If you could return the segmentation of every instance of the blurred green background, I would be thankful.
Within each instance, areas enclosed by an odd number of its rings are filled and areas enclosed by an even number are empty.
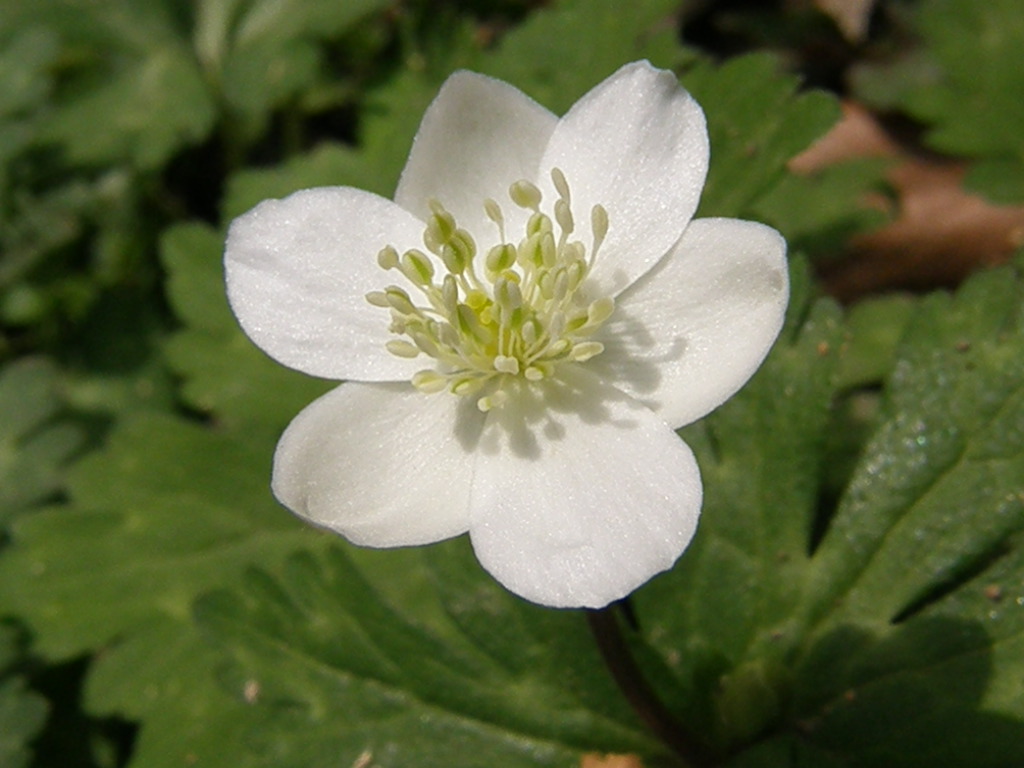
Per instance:
[[[578,617],[517,604],[486,581],[459,541],[419,552],[363,553],[305,528],[272,501],[267,484],[275,437],[304,404],[330,386],[271,364],[240,333],[222,295],[221,248],[226,224],[260,200],[314,185],[348,184],[390,196],[423,111],[448,73],[465,67],[506,79],[558,113],[624,63],[641,57],[676,71],[708,112],[713,164],[700,213],[762,219],[790,240],[796,290],[787,335],[747,395],[686,435],[707,463],[709,533],[684,566],[637,595],[640,626],[629,642],[671,709],[707,732],[723,763],[739,766],[1006,766],[1024,764],[1019,555],[1024,496],[1019,249],[1024,240],[1024,7],[1021,0],[784,1],[631,0],[0,0],[0,651],[0,767],[93,768],[172,766],[495,766],[584,764],[588,753],[627,752],[654,766],[676,764],[613,686]]]

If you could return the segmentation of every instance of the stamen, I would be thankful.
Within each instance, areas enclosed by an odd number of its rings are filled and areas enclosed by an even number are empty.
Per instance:
[[[390,330],[406,338],[388,340],[387,351],[401,358],[430,357],[435,366],[415,373],[411,383],[424,394],[447,390],[455,395],[476,397],[481,412],[499,408],[510,398],[505,384],[511,376],[532,384],[557,376],[559,365],[584,363],[605,350],[602,344],[591,339],[614,312],[615,302],[610,296],[587,300],[578,288],[585,282],[609,227],[608,214],[600,204],[590,209],[593,242],[590,249],[572,237],[575,227],[569,184],[562,170],[553,168],[550,176],[559,198],[542,211],[543,194],[534,183],[522,179],[509,186],[509,200],[529,213],[521,239],[509,241],[505,232],[506,219],[499,203],[492,199],[483,200],[484,213],[498,228],[498,242],[483,249],[482,279],[474,266],[478,251],[476,241],[438,200],[428,200],[429,212],[422,238],[429,254],[414,248],[399,252],[388,244],[376,256],[382,270],[398,270],[420,295],[420,307],[405,289],[394,285],[365,294],[368,304],[391,311]]]
[[[521,180],[513,183],[510,187],[509,194],[513,202],[519,207],[537,212],[542,198],[541,192],[535,185],[525,180]]]
[[[484,206],[485,212],[489,219],[496,224],[499,230],[500,240],[505,241],[504,226],[504,217],[500,207],[497,202],[490,198],[484,200]]]
[[[591,220],[594,239],[591,252],[591,265],[596,258],[597,253],[607,234],[609,223],[607,211],[602,205],[598,204],[591,209]]]
[[[418,356],[421,350],[412,343],[402,340],[390,340],[385,345],[389,352],[399,357],[408,358],[414,358]]]
[[[386,246],[379,251],[377,259],[379,266],[386,271],[398,267],[399,263],[399,257],[395,248],[391,246]]]
[[[436,372],[431,370],[422,370],[413,375],[412,380],[413,386],[425,393],[430,394],[442,391],[447,387],[448,383],[447,378]]]
[[[587,323],[593,326],[600,326],[610,317],[614,310],[615,302],[612,297],[603,297],[591,303],[588,307],[587,314],[588,318]]]
[[[401,258],[400,269],[407,279],[415,285],[422,287],[431,284],[434,273],[434,266],[428,257],[420,251],[412,249],[404,253]]]
[[[571,200],[568,184],[563,173],[559,168],[555,167],[551,171],[550,175],[553,183],[560,197],[568,205]]]

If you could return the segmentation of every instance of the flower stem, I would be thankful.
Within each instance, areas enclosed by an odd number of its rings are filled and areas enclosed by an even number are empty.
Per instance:
[[[618,620],[613,612],[617,608],[627,608],[626,604],[613,604],[604,609],[586,611],[588,624],[597,646],[616,683],[633,708],[654,734],[672,749],[689,768],[708,768],[715,763],[706,748],[673,715],[657,696],[642,674],[629,649]]]

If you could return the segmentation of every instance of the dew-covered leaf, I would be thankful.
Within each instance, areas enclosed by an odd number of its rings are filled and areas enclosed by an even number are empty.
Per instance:
[[[883,421],[864,450],[864,456],[825,540],[816,554],[813,585],[807,596],[817,616],[841,616],[843,621],[889,622],[949,580],[955,580],[999,549],[1024,522],[1024,409],[1024,301],[1024,290],[1013,267],[975,276],[953,298],[939,293],[922,303],[907,327],[888,386]]]
[[[1024,674],[1024,571],[1019,547],[1024,515],[1024,291],[1019,268],[1008,267],[974,277],[953,296],[936,295],[923,302],[911,320],[888,385],[881,418],[813,563],[804,606],[811,630],[802,660],[800,705],[821,745],[856,752],[866,764],[906,765],[908,753],[948,765],[999,766],[1024,760],[1024,712],[1015,682]],[[899,729],[882,727],[899,717]]]
[[[706,487],[705,510],[697,540],[675,569],[636,594],[642,640],[655,650],[672,677],[658,680],[664,695],[706,729],[710,739],[735,750],[747,740],[766,741],[736,759],[735,765],[770,765],[769,754],[788,754],[815,765],[817,750],[852,766],[1003,766],[1024,760],[1024,717],[1018,684],[1024,671],[1024,571],[1019,547],[1024,519],[1024,284],[1019,265],[978,275],[956,292],[909,303],[904,298],[873,302],[853,312],[842,333],[834,310],[818,304],[782,338],[762,370],[737,398],[685,434],[699,454]],[[867,435],[850,445],[836,433],[852,429]],[[836,476],[835,462],[848,463],[852,446],[860,457]],[[881,401],[867,389],[881,378],[885,380]],[[869,403],[858,421],[849,412]],[[906,330],[894,345],[893,330],[901,326]]]

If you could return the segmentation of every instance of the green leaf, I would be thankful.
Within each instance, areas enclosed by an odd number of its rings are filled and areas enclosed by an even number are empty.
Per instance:
[[[211,227],[199,224],[181,224],[166,230],[161,243],[161,256],[169,275],[167,286],[170,303],[187,328],[173,335],[167,346],[167,356],[172,368],[184,378],[182,394],[186,401],[198,410],[214,414],[228,425],[251,424],[266,425],[273,434],[278,433],[299,410],[333,385],[287,369],[265,356],[244,336],[229,309],[224,291],[222,258],[224,237]]]
[[[7,768],[23,768],[30,764],[31,754],[28,742],[41,730],[46,717],[47,707],[45,700],[37,694],[29,690],[22,679],[14,677],[0,678],[0,763]]]
[[[781,73],[778,63],[770,54],[752,54],[731,59],[718,66],[702,60],[683,74],[682,81],[702,106],[707,116],[711,145],[711,165],[707,184],[702,195],[699,216],[742,216],[751,212],[757,200],[784,178],[786,162],[832,126],[839,117],[839,108],[834,98],[820,91],[797,93],[798,79]]]
[[[848,337],[836,374],[836,386],[840,389],[876,385],[885,380],[895,364],[897,350],[909,321],[916,308],[916,302],[909,295],[895,294],[866,299],[850,309],[845,322]]]
[[[323,67],[323,46],[320,41],[336,39],[360,19],[387,6],[389,0],[348,0],[344,3],[328,0],[205,0],[198,4],[195,37],[197,53],[205,68],[218,83],[228,105],[247,119],[260,122],[271,109],[298,95],[314,83]]]
[[[31,754],[29,743],[42,728],[48,709],[46,701],[36,693],[30,690],[22,678],[4,673],[18,657],[18,645],[15,630],[7,626],[0,626],[0,764],[7,768],[21,768],[29,765]]]
[[[981,4],[963,0],[929,0],[920,8],[919,27],[929,49],[943,70],[941,81],[933,88],[913,91],[907,94],[908,106],[913,114],[935,124],[929,134],[929,141],[935,147],[946,152],[979,155],[1007,154],[1024,159],[1024,105],[1018,97],[1024,87],[1024,73],[1019,66],[1019,54],[1024,42],[1024,21],[1019,0],[993,0]]]
[[[997,204],[1017,204],[1024,200],[1024,158],[1010,158],[1000,157],[977,162],[969,170],[964,180],[965,187],[986,197]]]
[[[59,45],[55,35],[47,29],[28,28],[7,39],[0,38],[0,206],[6,206],[10,181],[5,165],[34,139],[35,126],[44,104],[49,98],[52,85],[49,69],[58,55]]]
[[[1024,525],[1024,499],[1019,478],[1024,477],[1024,286],[1018,271],[1008,268],[974,277],[952,298],[939,294],[924,301],[908,327],[883,404],[883,416],[816,557],[804,605],[813,624],[799,674],[804,680],[799,704],[817,742],[826,748],[857,752],[864,764],[907,765],[909,756],[946,765],[997,766],[1024,760],[1024,707],[1003,681],[1019,677],[1024,654],[1024,571],[1018,537]]]
[[[797,268],[791,322],[764,365],[745,389],[712,415],[681,433],[697,454],[704,480],[705,498],[700,527],[693,543],[672,571],[657,578],[636,593],[635,600],[644,637],[660,654],[675,679],[656,678],[665,696],[683,710],[684,721],[721,747],[752,737],[775,721],[783,707],[787,683],[785,666],[776,655],[782,637],[791,632],[791,616],[798,603],[814,525],[834,393],[832,382],[841,347],[842,329],[838,307],[824,300],[807,309],[799,295],[805,279]]]
[[[0,54],[0,117],[6,118],[31,111],[48,97],[52,85],[47,69],[52,64],[58,53],[58,42],[56,36],[48,30],[39,28],[23,29],[4,41]]]
[[[852,236],[874,230],[888,221],[888,217],[883,211],[865,204],[865,197],[870,193],[880,194],[886,188],[885,173],[890,164],[886,160],[868,159],[843,163],[823,168],[810,175],[787,174],[765,194],[755,201],[753,211],[757,218],[777,228],[786,236],[791,252],[800,252],[819,259],[834,258],[844,253]]]
[[[187,618],[194,596],[226,581],[252,562],[272,563],[297,545],[316,541],[316,534],[275,504],[268,488],[272,441],[217,433],[166,415],[142,414],[125,420],[111,436],[108,448],[89,454],[72,469],[70,485],[71,507],[60,507],[21,518],[13,528],[13,544],[0,559],[0,611],[22,616],[36,633],[38,651],[49,658],[65,658],[94,649],[146,623],[165,616]]]
[[[424,549],[424,556],[431,569],[431,584],[459,633],[475,647],[516,674],[527,676],[554,688],[569,687],[584,705],[593,712],[617,721],[630,723],[634,717],[598,655],[594,641],[582,617],[572,612],[554,611],[533,605],[509,594],[480,566],[467,539],[463,538]]]
[[[56,419],[63,407],[58,391],[58,377],[56,367],[44,358],[29,358],[7,365],[0,373],[0,525],[9,522],[15,515],[48,498],[61,488],[64,480],[64,467],[68,460],[82,445],[84,437],[80,429],[69,422]]]
[[[625,14],[619,0],[565,0],[531,14],[525,22],[509,32],[502,40],[496,52],[479,57],[479,71],[511,82],[557,114],[563,114],[581,96],[620,67],[632,61],[646,58],[659,67],[673,67],[693,56],[684,53],[677,40],[672,19],[679,9],[677,0],[635,0]]]
[[[197,143],[205,137],[212,127],[215,115],[212,102],[193,59],[180,47],[159,43],[145,59],[127,65],[110,74],[103,85],[92,88],[71,99],[43,126],[42,138],[62,144],[72,162],[99,165],[125,160],[142,169],[157,169],[183,146]]]
[[[1024,670],[1024,556],[1019,548],[1024,524],[1024,281],[1017,266],[978,275],[952,296],[937,294],[912,305],[901,299],[876,301],[854,312],[842,337],[835,308],[819,304],[802,318],[798,299],[793,306],[795,324],[745,391],[685,434],[699,455],[707,492],[701,530],[677,567],[636,593],[640,649],[653,648],[659,655],[647,668],[672,672],[657,680],[663,696],[721,748],[735,754],[749,741],[761,745],[736,757],[734,765],[771,765],[768,755],[789,754],[800,764],[815,764],[820,750],[844,765],[1000,766],[1024,761],[1024,711],[1016,684]],[[829,433],[849,427],[847,405],[859,403],[857,391],[843,395],[839,388],[872,384],[887,367],[883,400],[855,429],[871,426],[835,507],[836,483],[829,480],[837,453],[851,450]],[[892,332],[902,324],[906,332],[894,347]]]
[[[666,754],[632,723],[622,724],[588,708],[575,693],[572,680],[550,680],[536,674],[527,660],[536,655],[536,644],[491,655],[491,649],[442,641],[407,620],[382,601],[339,550],[329,550],[323,559],[301,554],[290,561],[282,581],[253,571],[242,593],[219,592],[203,599],[198,606],[199,621],[218,639],[236,662],[229,679],[236,694],[252,701],[252,748],[271,766],[315,766],[331,760],[348,764],[371,760],[379,766],[525,766],[578,764],[581,752],[596,750],[637,752],[660,762]],[[582,615],[555,614],[572,637],[579,637]],[[505,613],[501,598],[490,603],[496,619]],[[593,652],[584,645],[579,649],[593,660]]]
[[[10,19],[56,31],[67,44],[77,49],[75,75],[58,95],[58,106],[40,126],[40,141],[59,143],[72,162],[93,165],[127,162],[144,169],[157,169],[182,147],[202,140],[212,127],[216,111],[202,73],[187,41],[179,36],[175,10],[165,1],[138,3],[125,0],[82,4],[67,0],[9,1],[5,10]]]
[[[160,617],[146,623],[105,649],[92,665],[85,689],[85,709],[93,716],[127,718],[141,723],[132,751],[131,765],[148,768],[179,768],[184,765],[223,766],[227,768],[248,768],[259,763],[246,749],[248,718],[246,701],[231,696],[220,682],[221,655],[202,638],[191,621]]]
[[[887,391],[883,421],[866,447],[864,457],[825,540],[816,555],[815,579],[809,598],[815,617],[827,613],[846,621],[889,622],[950,579],[954,580],[997,549],[1024,521],[1024,499],[1018,498],[1024,449],[1024,366],[1021,301],[1024,291],[1015,270],[1008,268],[984,274],[969,281],[954,298],[939,294],[924,301],[907,329]],[[835,611],[835,600],[842,595],[842,610]]]
[[[925,141],[933,148],[950,155],[976,157],[985,163],[970,179],[969,186],[999,202],[1019,202],[1024,196],[1018,176],[1024,159],[1024,103],[1019,96],[1024,90],[1024,71],[1019,65],[1020,51],[1024,43],[1024,17],[1019,0],[995,0],[981,4],[967,0],[926,0],[918,4],[910,18],[921,38],[921,48],[913,48],[889,62],[859,67],[853,82],[859,93],[882,108],[901,108],[926,125]]]
[[[324,143],[307,153],[297,156],[278,166],[267,169],[248,169],[232,175],[229,179],[223,207],[224,220],[229,220],[247,211],[263,200],[270,198],[281,198],[301,189],[322,186],[352,186],[389,197],[393,193],[397,172],[394,180],[384,179],[367,152],[338,144]],[[393,155],[401,155],[403,150],[393,146]]]

